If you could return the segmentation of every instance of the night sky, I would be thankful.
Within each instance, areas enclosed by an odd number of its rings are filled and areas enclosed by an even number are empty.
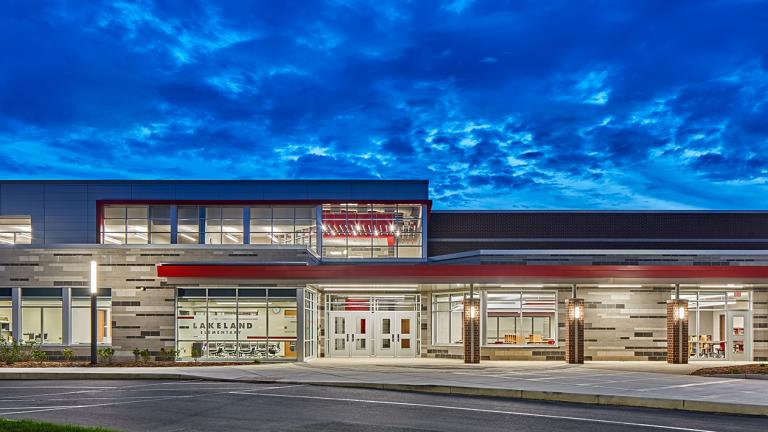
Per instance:
[[[0,179],[260,179],[264,178],[429,179],[435,208],[690,209],[768,209],[768,3],[757,1],[442,1],[269,1],[77,2],[76,1],[3,1],[0,16]]]

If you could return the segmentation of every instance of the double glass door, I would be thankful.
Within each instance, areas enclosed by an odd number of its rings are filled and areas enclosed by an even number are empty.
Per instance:
[[[376,319],[376,329],[377,335],[376,356],[381,357],[413,357],[416,355],[415,312],[378,312]]]
[[[330,317],[331,321],[330,326],[330,350],[329,354],[334,357],[366,357],[372,354],[371,340],[372,312],[331,312]]]
[[[385,311],[379,312],[329,312],[329,356],[334,357],[366,357],[370,356],[385,357],[414,357],[417,353],[416,312]]]

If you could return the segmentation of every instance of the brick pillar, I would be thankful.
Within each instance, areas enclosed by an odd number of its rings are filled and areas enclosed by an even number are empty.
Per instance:
[[[687,364],[689,359],[688,326],[688,300],[667,300],[667,323],[667,363],[674,364]]]
[[[464,303],[463,336],[464,348],[464,363],[480,363],[480,299],[477,297],[472,300],[465,298]],[[472,311],[474,308],[474,316]]]
[[[566,362],[570,364],[584,364],[584,299],[576,298],[571,298],[566,300],[567,315],[566,328],[566,341],[565,354]],[[578,316],[576,314],[578,307]]]

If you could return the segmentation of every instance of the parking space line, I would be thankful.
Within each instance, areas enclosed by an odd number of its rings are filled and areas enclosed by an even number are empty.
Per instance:
[[[330,401],[351,402],[399,406],[404,406],[475,412],[529,417],[544,418],[582,422],[630,426],[690,432],[716,432],[711,430],[700,429],[661,425],[589,418],[569,416],[563,416],[548,414],[542,414],[523,412],[488,409],[464,407],[450,406],[407,402],[385,401],[363,399],[341,398],[299,395],[292,395],[261,393],[230,392],[232,394],[237,394],[253,396],[304,399]]]

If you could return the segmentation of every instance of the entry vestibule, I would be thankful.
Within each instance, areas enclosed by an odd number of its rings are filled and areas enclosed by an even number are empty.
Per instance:
[[[419,355],[418,322],[420,296],[415,294],[370,296],[344,295],[328,294],[326,298],[326,312],[327,342],[326,351],[329,357],[415,357]]]
[[[751,292],[739,290],[729,291],[702,290],[698,291],[681,291],[681,298],[689,301],[689,340],[688,347],[690,360],[727,360],[748,361],[752,359]]]

